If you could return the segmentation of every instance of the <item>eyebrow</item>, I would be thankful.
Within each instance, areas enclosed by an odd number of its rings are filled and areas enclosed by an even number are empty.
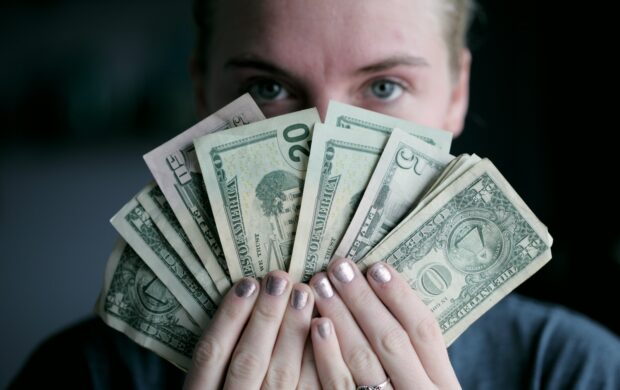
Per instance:
[[[429,63],[422,57],[407,55],[396,55],[372,64],[363,67],[358,69],[355,73],[375,73],[391,69],[395,67],[400,66],[422,67],[429,66]]]
[[[396,55],[369,65],[363,66],[354,72],[360,74],[375,73],[391,69],[398,66],[423,67],[430,65],[423,57],[408,55]],[[275,64],[261,58],[252,54],[247,54],[238,57],[234,57],[228,60],[223,67],[228,68],[250,68],[264,71],[289,78],[291,78],[291,74]]]
[[[251,68],[260,70],[290,78],[292,76],[283,69],[278,66],[259,57],[252,55],[242,55],[244,56],[236,57],[232,58],[225,63],[224,68]]]

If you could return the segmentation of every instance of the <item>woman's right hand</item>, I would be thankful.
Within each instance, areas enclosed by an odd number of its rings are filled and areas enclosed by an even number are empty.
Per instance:
[[[384,389],[461,389],[450,361],[440,327],[432,312],[411,288],[403,276],[386,263],[378,262],[369,269],[367,275],[363,275],[356,264],[348,259],[337,259],[329,265],[327,273],[320,273],[314,276],[310,283],[316,293],[316,304],[319,312],[324,318],[315,318],[311,334],[318,374],[324,387],[331,389],[347,389],[362,385],[375,386],[385,383]]]
[[[314,300],[313,294],[308,286],[304,284],[291,285],[288,274],[282,271],[273,271],[266,275],[260,287],[256,280],[249,278],[243,279],[234,285],[224,298],[212,321],[201,337],[195,348],[192,365],[188,373],[185,384],[185,389],[250,388],[274,389],[295,388],[301,382],[311,382],[316,378],[305,358],[302,370],[302,358],[309,330]]]

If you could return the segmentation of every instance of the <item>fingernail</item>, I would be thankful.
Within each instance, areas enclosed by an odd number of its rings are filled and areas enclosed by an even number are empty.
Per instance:
[[[308,293],[305,291],[294,289],[292,294],[291,297],[291,304],[295,309],[300,310],[304,308],[306,306],[308,298]]]
[[[352,281],[355,275],[354,271],[350,264],[346,260],[334,268],[332,271],[334,275],[340,282],[344,283],[348,283]]]
[[[325,322],[321,322],[318,326],[318,332],[321,338],[326,339],[331,333],[331,327],[329,322],[327,321],[323,321]]]
[[[247,278],[243,278],[239,283],[238,282],[235,288],[235,293],[238,297],[243,298],[248,297],[253,294],[256,289],[256,286],[252,279]]]
[[[314,288],[318,295],[322,298],[330,298],[332,297],[334,293],[331,285],[327,277],[323,277],[314,284]]]
[[[387,267],[381,263],[376,263],[372,268],[370,272],[371,277],[377,282],[380,283],[386,283],[390,281],[391,279],[391,274]]]
[[[282,295],[285,290],[288,283],[286,279],[272,275],[269,275],[266,284],[266,290],[268,294],[274,296],[278,296]]]

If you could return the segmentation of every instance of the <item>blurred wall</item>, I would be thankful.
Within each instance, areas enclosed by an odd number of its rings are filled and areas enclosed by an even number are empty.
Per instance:
[[[0,343],[5,351],[0,358],[0,387],[5,387],[32,350],[49,335],[91,313],[101,285],[105,263],[117,236],[107,220],[151,178],[140,156],[197,121],[187,63],[194,39],[190,1],[62,1],[15,1],[4,6],[0,15],[0,123],[3,138],[0,147],[0,305],[2,312]],[[602,202],[590,205],[589,212],[577,212],[587,198],[563,163],[567,151],[558,146],[557,138],[565,131],[549,112],[554,96],[544,79],[550,54],[542,44],[533,2],[503,3],[484,1],[472,35],[474,55],[470,110],[464,135],[454,142],[453,153],[472,152],[491,158],[555,237],[552,262],[517,290],[523,293],[578,309],[619,333],[620,324],[600,297],[617,296],[612,288],[620,276],[620,236],[617,226],[602,232],[574,227],[590,224]]]
[[[110,217],[151,178],[141,156],[196,121],[188,63],[194,35],[190,2],[139,1],[22,1],[2,6],[0,13],[0,118],[2,139],[0,146],[0,305],[2,311],[0,342],[4,351],[0,356],[0,388],[4,388],[35,347],[49,335],[91,314],[103,279],[104,267],[117,236],[109,221]]]

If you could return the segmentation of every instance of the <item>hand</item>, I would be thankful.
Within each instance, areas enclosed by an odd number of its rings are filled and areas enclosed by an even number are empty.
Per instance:
[[[324,388],[344,389],[362,385],[378,385],[390,377],[391,383],[387,388],[404,389],[461,389],[449,359],[439,326],[432,313],[397,272],[385,263],[376,263],[367,272],[368,282],[354,263],[347,259],[340,259],[330,264],[327,274],[321,273],[314,276],[310,283],[316,295],[316,305],[323,318],[313,320],[311,331],[313,346],[319,378]],[[332,289],[332,282],[338,292]]]
[[[313,295],[308,285],[300,284],[291,285],[288,274],[282,271],[274,271],[265,276],[260,286],[255,279],[245,278],[238,282],[225,296],[208,328],[204,332],[195,348],[192,366],[189,371],[185,384],[186,389],[247,388],[279,389],[284,388],[295,388],[300,380],[303,353],[309,329],[313,306]],[[312,376],[306,372],[305,377],[311,380]]]

